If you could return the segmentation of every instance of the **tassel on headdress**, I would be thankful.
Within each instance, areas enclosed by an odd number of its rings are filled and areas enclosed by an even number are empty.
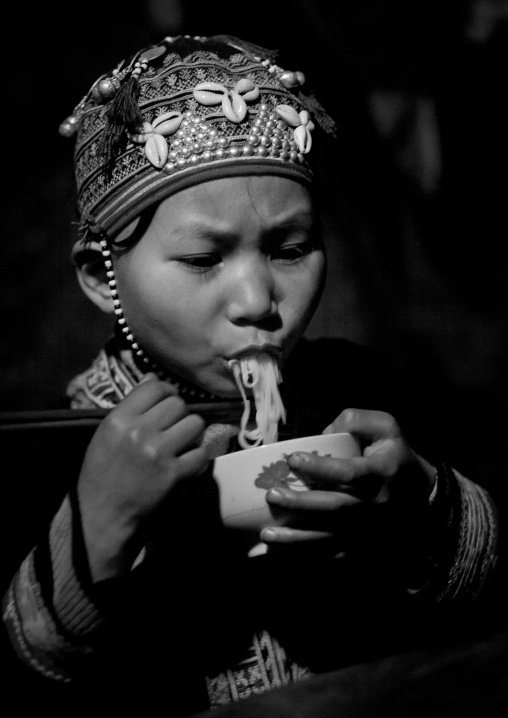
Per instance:
[[[125,146],[127,138],[126,131],[136,131],[142,124],[142,116],[138,104],[140,89],[137,75],[133,73],[120,87],[106,113],[108,120],[98,151],[104,156],[106,171],[110,174],[115,157]]]

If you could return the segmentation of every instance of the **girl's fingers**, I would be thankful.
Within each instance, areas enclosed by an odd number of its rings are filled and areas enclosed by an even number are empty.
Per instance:
[[[372,457],[356,457],[349,459],[338,459],[330,457],[322,457],[307,453],[297,452],[289,456],[287,461],[292,470],[300,477],[318,483],[321,488],[344,493],[351,493],[366,498],[376,496],[386,474],[381,462]]]
[[[325,429],[323,433],[346,432],[350,433],[362,439],[372,442],[390,438],[400,437],[400,429],[394,418],[389,414],[385,412],[352,408],[348,408],[342,412],[334,421],[334,422]]]
[[[365,509],[366,504],[361,499],[342,493],[314,490],[308,491],[276,490],[267,491],[266,498],[274,518],[274,524],[281,528],[302,531],[330,536],[339,537],[343,540],[345,534],[350,531],[351,523],[358,523],[359,511]],[[311,540],[308,535],[306,540]]]
[[[289,455],[287,462],[291,469],[298,473],[299,476],[318,479],[321,481],[329,481],[333,483],[343,482],[344,486],[348,486],[355,479],[368,471],[369,465],[365,457],[355,457],[351,459],[344,459],[329,457],[319,456],[315,454],[303,452],[296,452]]]
[[[159,380],[155,374],[150,374],[123,399],[117,408],[112,411],[116,412],[120,411],[130,415],[140,415],[148,411],[155,405],[167,397],[175,397],[177,393],[176,389],[168,384]]]
[[[308,511],[328,513],[340,511],[360,503],[360,499],[344,493],[317,490],[303,491],[296,491],[289,489],[270,489],[266,495],[266,499],[270,505],[293,511]]]
[[[173,455],[178,456],[193,447],[201,441],[205,427],[205,423],[201,416],[194,414],[186,415],[161,433],[161,440],[165,451]]]
[[[178,396],[167,396],[151,407],[143,414],[143,421],[157,430],[163,431],[171,427],[189,413],[189,409],[183,399]]]
[[[179,479],[189,478],[203,473],[206,469],[209,463],[209,458],[206,451],[203,447],[196,447],[184,453],[180,456],[178,458]]]

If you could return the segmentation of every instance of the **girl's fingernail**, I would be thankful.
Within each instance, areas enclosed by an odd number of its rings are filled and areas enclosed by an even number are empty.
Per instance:
[[[262,541],[268,541],[272,540],[276,538],[276,533],[274,529],[270,528],[267,528],[262,530],[260,537]]]
[[[301,465],[305,463],[308,459],[306,455],[299,452],[295,452],[289,456],[289,459],[292,465],[295,466]]]
[[[285,500],[285,496],[280,490],[276,489],[270,489],[268,492],[268,496],[269,500],[273,503],[281,503]]]

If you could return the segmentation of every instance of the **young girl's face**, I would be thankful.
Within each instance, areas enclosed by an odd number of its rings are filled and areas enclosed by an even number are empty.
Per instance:
[[[325,258],[319,239],[310,195],[303,185],[290,179],[269,175],[216,179],[182,190],[161,203],[141,240],[128,252],[115,257],[114,262],[119,296],[127,322],[140,345],[162,365],[210,392],[226,397],[238,396],[238,389],[226,362],[243,351],[255,348],[267,348],[286,356],[305,329],[320,297],[324,278]]]

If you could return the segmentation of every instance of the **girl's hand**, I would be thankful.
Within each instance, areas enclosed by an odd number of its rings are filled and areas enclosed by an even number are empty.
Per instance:
[[[205,426],[201,416],[187,413],[185,402],[174,394],[174,390],[150,373],[100,424],[87,450],[78,482],[78,493],[84,536],[93,581],[121,574],[129,570],[146,537],[146,526],[151,517],[162,507],[179,481],[201,474],[206,468],[208,460],[205,450],[199,446]]]
[[[427,519],[428,499],[435,481],[433,467],[420,457],[408,446],[394,418],[383,412],[347,408],[323,433],[348,432],[359,438],[364,447],[362,456],[349,459],[338,459],[306,453],[294,453],[288,459],[288,464],[297,476],[314,480],[318,488],[307,491],[295,491],[288,488],[272,489],[265,496],[273,511],[287,516],[286,525],[266,528],[261,532],[261,539],[271,547],[308,545],[312,543],[331,548],[335,554],[368,552],[372,555],[402,546],[400,554],[420,546],[427,536]]]

